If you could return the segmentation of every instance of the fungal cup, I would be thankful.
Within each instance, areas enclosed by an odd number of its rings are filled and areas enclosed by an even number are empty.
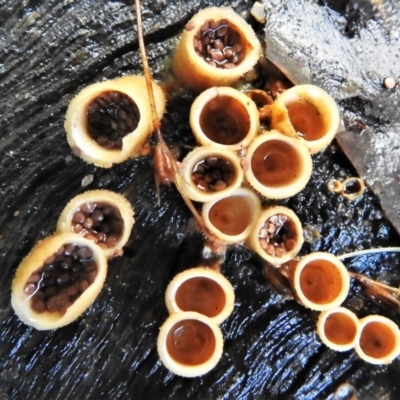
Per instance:
[[[18,317],[25,323],[39,330],[55,329],[71,323],[85,311],[95,299],[103,286],[107,270],[107,262],[104,254],[101,249],[92,242],[76,234],[70,233],[65,233],[49,237],[37,243],[36,245],[19,266],[12,284],[12,292],[11,303]]]
[[[187,270],[175,276],[168,286],[165,295],[166,306],[171,314],[186,311],[193,311],[207,316],[218,324],[222,323],[233,311],[234,303],[234,293],[233,288],[229,281],[220,273],[209,268],[201,267]]]
[[[329,310],[323,311],[320,315],[317,322],[317,332],[322,342],[331,349],[338,351],[346,351],[355,348],[358,342],[360,334],[360,323],[356,315],[349,310],[343,307],[340,307]]]
[[[290,138],[283,135],[276,131],[266,132],[255,138],[247,150],[246,159],[249,167],[245,172],[245,177],[254,189],[264,196],[271,199],[281,199],[293,196],[302,190],[306,185],[311,177],[312,169],[312,161],[307,147],[296,139]]]
[[[349,177],[343,181],[342,186],[341,195],[348,200],[355,200],[361,197],[364,192],[365,188],[365,184],[364,184],[363,180],[357,177]]]
[[[209,318],[201,314],[194,312],[183,312],[171,314],[160,329],[157,344],[158,353],[164,366],[177,375],[185,377],[194,377],[203,375],[215,367],[222,355],[223,347],[223,338],[221,330],[216,323]]]
[[[186,25],[174,55],[173,64],[173,70],[175,77],[187,87],[195,91],[199,91],[215,86],[229,86],[233,84],[255,65],[258,60],[261,50],[260,44],[252,28],[236,13],[229,7],[211,7],[199,11]]]
[[[129,239],[134,222],[134,213],[131,205],[127,199],[121,195],[107,190],[97,190],[87,191],[71,199],[62,212],[57,223],[57,232],[74,232],[96,243],[105,253],[108,258],[121,255],[123,247]]]
[[[277,130],[283,134],[293,138],[300,138],[307,146],[312,155],[324,149],[332,141],[338,130],[340,122],[339,108],[331,96],[322,89],[313,85],[297,85],[287,90],[280,95],[271,108],[271,128]]]
[[[140,76],[127,76],[116,79],[90,85],[85,88],[71,101],[66,114],[65,128],[68,142],[75,153],[85,161],[104,168],[110,168],[113,164],[120,163],[139,154],[140,149],[153,131],[151,112],[144,77]],[[160,86],[153,82],[153,88],[156,98],[157,112],[160,118],[164,114],[166,101],[164,94]]]
[[[248,239],[249,246],[266,261],[273,265],[280,265],[287,262],[296,256],[304,242],[302,226],[300,221],[295,213],[288,208],[281,206],[274,206],[262,211],[254,224]]]
[[[234,150],[238,150],[249,145],[259,131],[260,126],[257,108],[255,104],[249,97],[235,89],[227,87],[212,87],[199,95],[193,103],[190,112],[190,125],[194,135],[199,144],[203,146],[215,145],[225,149]]]
[[[350,285],[350,277],[348,271],[338,258],[329,253],[317,252],[301,258],[297,264],[292,264],[289,274],[291,283],[297,298],[301,304],[308,308],[318,311],[323,311],[332,309],[338,307],[345,299],[348,293]]]
[[[241,184],[243,180],[243,172],[238,158],[234,153],[216,146],[198,147],[188,154],[183,161],[183,168],[181,172],[185,185],[184,189],[189,198],[193,200],[202,202],[214,200],[223,196],[227,196],[238,188]]]
[[[261,210],[260,201],[253,191],[245,188],[239,188],[227,196],[222,197],[212,201],[204,203],[202,213],[205,225],[211,233],[223,242],[228,243],[239,243],[245,241],[249,235],[256,220]]]
[[[400,354],[400,332],[398,327],[394,322],[387,318],[379,315],[370,315],[360,320],[360,337],[356,347],[356,351],[360,358],[372,364],[388,364],[392,362],[394,358]]]

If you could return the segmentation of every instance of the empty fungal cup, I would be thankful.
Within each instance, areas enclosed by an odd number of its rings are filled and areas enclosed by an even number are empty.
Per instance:
[[[192,105],[190,113],[190,124],[194,135],[199,144],[203,146],[215,145],[227,149],[235,151],[248,146],[259,130],[259,118],[257,108],[255,104],[249,97],[235,89],[227,87],[212,87],[199,95],[195,100]]]
[[[122,249],[128,240],[134,223],[134,213],[131,205],[127,199],[123,196],[114,192],[106,190],[94,190],[87,191],[71,199],[62,212],[58,220],[57,229],[58,232],[74,232],[96,243],[105,253],[108,258],[122,254]]]
[[[400,353],[400,332],[398,326],[391,320],[379,315],[370,315],[360,320],[360,336],[356,347],[356,351],[360,358],[372,364],[390,364]]]
[[[271,199],[281,199],[293,196],[302,190],[306,185],[311,177],[312,169],[312,161],[307,147],[299,141],[285,136],[276,131],[270,131],[259,136],[252,142],[247,151],[246,158],[249,167],[245,172],[245,177],[254,189],[264,196]]]
[[[307,84],[294,86],[281,94],[272,106],[271,128],[276,130],[290,137],[302,139],[308,147],[311,154],[317,153],[327,147],[337,133],[340,122],[340,118],[338,106],[331,96],[322,89],[316,86]]]
[[[141,148],[153,131],[151,111],[144,76],[129,76],[93,84],[85,88],[71,101],[66,114],[65,128],[68,142],[74,153],[85,161],[104,168],[110,168],[113,164],[120,163],[131,157],[137,156]],[[155,96],[157,112],[161,119],[165,109],[166,100],[163,91],[157,84],[153,82],[153,88]]]
[[[215,367],[221,357],[223,349],[223,338],[221,330],[216,323],[209,318],[201,314],[194,312],[183,312],[171,314],[160,329],[157,344],[158,353],[164,366],[177,375],[184,377],[195,377],[203,375]]]
[[[300,220],[294,212],[288,208],[281,206],[275,206],[263,211],[259,216],[253,227],[248,240],[250,247],[255,251],[264,259],[273,265],[280,265],[287,262],[296,256],[304,242],[303,232]]]
[[[174,313],[186,311],[193,311],[205,315],[219,324],[223,322],[233,311],[234,303],[234,293],[233,288],[229,281],[220,273],[205,267],[200,267],[187,270],[175,276],[168,286],[165,295],[166,305],[170,313]]]
[[[324,311],[338,307],[345,299],[349,291],[350,279],[348,271],[338,258],[329,253],[318,252],[312,253],[300,259],[300,260],[294,268],[291,281],[294,290],[298,299],[305,307],[318,311]]]
[[[175,53],[172,66],[175,77],[187,87],[197,92],[214,86],[230,86],[238,80],[257,63],[261,50],[260,44],[252,28],[236,13],[229,7],[211,7],[199,11],[186,25]]]
[[[245,241],[251,232],[253,225],[261,209],[260,201],[256,194],[251,190],[243,188],[239,188],[227,196],[221,197],[216,200],[204,203],[202,211],[204,222],[209,231],[225,243],[239,243]]]
[[[198,147],[188,154],[182,163],[183,167],[181,173],[185,182],[184,189],[188,197],[193,200],[202,202],[214,200],[222,196],[228,195],[237,189],[242,183],[244,174],[238,158],[234,153],[216,146]]]
[[[364,194],[365,186],[363,180],[357,177],[349,177],[343,181],[342,186],[341,195],[348,200],[355,200],[362,196],[363,192]]]
[[[338,351],[346,351],[355,348],[359,338],[360,330],[360,323],[356,315],[349,310],[343,307],[340,307],[322,312],[319,317],[317,323],[317,332],[322,342],[331,349]]]

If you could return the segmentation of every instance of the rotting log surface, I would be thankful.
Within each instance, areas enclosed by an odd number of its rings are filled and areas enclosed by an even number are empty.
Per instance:
[[[86,164],[72,155],[63,130],[64,116],[69,101],[85,86],[103,79],[141,72],[133,8],[129,1],[16,1],[0,3],[0,113],[1,117],[0,252],[2,271],[0,278],[0,346],[1,352],[0,399],[48,399],[203,398],[240,399],[264,398],[277,399],[333,399],[338,386],[347,382],[355,387],[361,399],[398,399],[400,363],[397,359],[390,366],[372,366],[361,361],[354,352],[336,353],[321,344],[315,333],[316,314],[274,293],[263,276],[260,260],[251,252],[239,246],[230,247],[221,269],[234,286],[236,295],[235,312],[222,326],[225,340],[223,357],[215,369],[201,378],[183,379],[168,372],[159,361],[156,349],[157,331],[167,316],[164,298],[166,286],[175,274],[196,264],[201,252],[203,238],[191,229],[190,215],[173,187],[162,189],[162,206],[157,208],[151,156],[130,160],[107,171]],[[36,242],[53,232],[59,214],[69,199],[85,189],[105,188],[125,194],[135,207],[136,224],[124,256],[111,261],[106,284],[96,302],[74,323],[57,331],[41,332],[25,326],[15,316],[10,304],[10,286],[17,266]],[[349,202],[327,190],[326,183],[332,178],[354,176],[356,172],[339,148],[334,144],[323,153],[314,157],[314,175],[302,193],[282,203],[294,209],[304,226],[319,231],[320,237],[308,241],[303,248],[303,254],[318,250],[342,253],[358,249],[399,244],[399,236],[381,211],[378,197],[369,189],[356,202]],[[166,77],[167,61],[180,31],[195,12],[212,3],[145,1],[143,5],[144,27],[150,63],[157,78]],[[370,29],[369,24],[381,24],[385,21],[367,15],[365,23],[340,2],[287,2],[265,1],[268,11],[267,29],[277,23],[295,23],[298,14],[293,13],[297,4],[312,6],[315,12],[306,16],[319,19],[321,27],[346,41],[346,31],[366,34],[372,32],[389,46],[391,37]],[[170,145],[183,153],[182,144],[193,145],[194,141],[188,125],[188,115],[193,96],[181,92],[171,97],[162,127]],[[400,277],[398,256],[390,254],[359,257],[346,263],[350,269],[398,286]],[[342,107],[345,118],[367,118],[361,97],[341,99],[327,82],[332,75],[320,67],[310,79],[330,90]],[[378,312],[400,322],[399,316],[389,310],[382,310],[368,300],[358,284],[353,283],[346,304],[360,316]],[[228,4],[248,17],[252,2],[237,1]],[[330,45],[314,36],[307,40],[329,50]],[[90,173],[95,177],[88,187],[81,187],[82,179]],[[299,53],[289,46],[286,51],[294,60]],[[283,15],[292,16],[285,22]],[[361,93],[368,98],[368,90]]]

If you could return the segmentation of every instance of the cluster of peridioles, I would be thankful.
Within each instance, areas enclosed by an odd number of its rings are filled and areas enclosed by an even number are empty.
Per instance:
[[[134,223],[134,214],[131,204],[124,196],[105,190],[95,190],[86,192],[73,198],[62,212],[58,222],[56,234],[39,242],[22,262],[18,268],[12,285],[12,305],[16,313],[22,321],[39,329],[54,329],[69,324],[81,315],[97,297],[105,281],[107,270],[107,259],[121,255]],[[152,114],[145,79],[141,76],[128,76],[91,85],[85,88],[71,101],[66,114],[65,128],[68,142],[76,155],[85,161],[104,168],[110,168],[113,164],[120,163],[131,157],[137,156],[153,131]],[[160,86],[153,82],[153,89],[156,105],[156,112],[160,119],[165,111],[165,96]]]
[[[354,349],[363,360],[373,364],[387,364],[400,354],[400,331],[396,324],[389,319],[379,315],[370,315],[359,320],[355,314],[349,310],[340,306],[347,296],[350,284],[350,276],[346,268],[338,258],[329,253],[318,252],[310,254],[300,259],[294,259],[281,267],[283,273],[289,280],[297,300],[306,307],[321,312],[317,322],[317,332],[322,342],[330,348],[337,351],[345,351]]]
[[[312,173],[311,155],[324,149],[334,137],[339,125],[339,111],[333,99],[320,88],[310,85],[298,85],[282,93],[268,109],[271,131],[261,131],[259,111],[250,96],[230,87],[257,63],[261,53],[261,47],[251,27],[230,8],[211,8],[200,11],[187,23],[174,57],[173,73],[189,89],[200,93],[192,105],[189,122],[199,146],[183,159],[181,174],[186,197],[203,204],[202,214],[206,228],[223,243],[246,243],[266,261],[277,267],[289,262],[286,271],[298,299],[306,306],[322,312],[318,325],[321,340],[337,350],[345,350],[353,346],[366,361],[378,363],[389,362],[400,352],[399,331],[396,325],[383,317],[371,316],[360,321],[347,310],[339,307],[347,295],[349,278],[346,270],[333,256],[326,253],[317,253],[305,257],[298,263],[293,261],[303,244],[303,233],[300,221],[293,211],[285,207],[272,207],[262,210],[259,194],[268,199],[283,199],[294,195],[304,188]],[[134,222],[132,207],[124,197],[108,191],[89,191],[71,200],[61,215],[55,235],[38,243],[18,268],[12,287],[12,305],[22,321],[39,329],[53,329],[71,323],[93,302],[104,282],[107,269],[107,259],[121,254]],[[141,76],[127,76],[87,86],[73,99],[67,111],[65,126],[68,141],[75,154],[87,162],[106,168],[137,156],[153,131],[153,116],[145,79]],[[166,303],[171,315],[160,330],[158,349],[161,359],[167,368],[182,376],[196,376],[204,374],[216,365],[222,353],[223,340],[219,325],[233,310],[233,290],[222,274],[200,267],[178,275],[167,288]],[[160,119],[165,111],[166,98],[162,88],[153,81],[156,113]],[[333,293],[326,294],[322,284],[332,286]]]
[[[222,8],[210,8],[197,13],[186,26],[174,57],[173,68],[176,77],[192,90],[203,90],[195,100],[190,111],[190,125],[196,139],[200,146],[188,154],[182,164],[182,175],[187,196],[195,201],[203,202],[202,214],[206,227],[217,237],[227,243],[245,242],[262,257],[274,265],[279,265],[296,256],[303,243],[302,227],[297,217],[291,210],[284,207],[272,207],[263,211],[257,192],[268,199],[282,199],[295,195],[303,189],[311,177],[312,169],[311,155],[324,149],[334,137],[340,122],[338,107],[330,96],[320,88],[310,85],[296,86],[282,93],[270,107],[270,131],[262,131],[260,124],[260,113],[252,99],[238,90],[227,86],[233,84],[257,62],[260,55],[260,45],[253,31],[241,18],[230,9]]]
[[[96,298],[103,286],[108,268],[107,259],[121,255],[123,247],[129,238],[134,221],[134,214],[130,203],[121,195],[105,190],[92,190],[79,195],[71,200],[60,215],[55,234],[38,242],[18,267],[12,286],[12,305],[17,315],[23,322],[40,330],[55,329],[69,324],[81,315]]]
[[[127,76],[90,85],[84,89],[71,101],[66,114],[65,129],[67,133],[67,140],[73,151],[77,156],[88,162],[100,167],[109,168],[130,158],[138,156],[142,147],[147,141],[153,130],[151,108],[144,76]],[[165,112],[166,98],[160,86],[153,82],[153,88],[157,113],[160,120]]]
[[[295,259],[303,243],[303,234],[300,221],[293,211],[285,207],[272,207],[262,210],[259,198],[252,189],[268,199],[282,199],[295,195],[305,187],[312,173],[311,155],[325,149],[335,136],[340,124],[339,110],[333,99],[323,90],[312,85],[299,85],[285,91],[269,107],[270,131],[261,131],[259,110],[250,97],[228,86],[233,84],[256,63],[260,49],[257,39],[247,24],[231,10],[212,8],[199,12],[185,27],[173,61],[173,69],[176,77],[192,90],[202,91],[193,103],[190,114],[190,124],[199,146],[184,158],[181,172],[186,186],[186,194],[194,201],[203,202],[202,215],[208,230],[225,243],[245,242],[269,263],[277,267],[288,262],[287,273],[296,297],[305,306],[322,312],[318,324],[318,332],[323,342],[332,348],[341,351],[355,348],[360,357],[369,362],[378,364],[391,362],[400,352],[399,328],[392,321],[380,316],[370,316],[359,321],[354,314],[340,306],[347,296],[349,288],[349,274],[343,264],[332,254],[314,252],[297,263]],[[165,360],[166,348],[159,345],[160,355],[165,365],[171,369],[170,363]],[[186,362],[176,359],[182,368]],[[166,335],[163,327],[161,337]]]
[[[192,90],[201,92],[192,104],[189,123],[199,146],[189,153],[183,161],[180,173],[183,179],[185,193],[192,200],[203,203],[202,215],[206,228],[217,238],[227,244],[246,243],[263,258],[272,264],[278,266],[294,258],[304,242],[301,224],[296,214],[286,207],[272,207],[262,210],[259,193],[268,199],[280,199],[293,196],[304,188],[311,176],[312,166],[311,154],[321,150],[327,146],[333,138],[339,126],[339,113],[335,102],[322,89],[309,85],[296,87],[285,92],[271,107],[271,131],[261,132],[260,115],[256,105],[249,96],[229,86],[233,84],[256,63],[260,55],[260,45],[253,31],[232,9],[212,8],[201,11],[186,26],[173,59],[173,68],[176,78]],[[161,360],[168,369],[182,376],[198,376],[208,371],[215,365],[222,352],[216,344],[221,335],[215,333],[217,328],[205,317],[201,317],[202,328],[197,321],[194,327],[195,309],[187,306],[186,313],[178,312],[170,305],[176,302],[174,295],[177,287],[183,287],[181,274],[174,279],[167,290],[166,301],[171,315],[160,330],[158,349]],[[210,291],[206,296],[204,287],[199,297],[188,285],[186,297],[197,306],[205,307],[217,296]],[[193,270],[189,274],[207,271],[202,268]],[[215,348],[216,352],[210,350],[210,337]],[[209,271],[216,276],[220,274]]]

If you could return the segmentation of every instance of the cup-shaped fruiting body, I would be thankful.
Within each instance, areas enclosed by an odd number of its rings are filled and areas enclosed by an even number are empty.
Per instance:
[[[283,135],[276,131],[271,131],[258,136],[251,144],[247,151],[246,158],[248,167],[244,174],[251,186],[264,196],[271,199],[281,199],[293,196],[302,190],[306,185],[311,177],[312,169],[312,159],[306,146],[297,139],[290,138]]]
[[[221,197],[216,200],[204,203],[202,211],[202,215],[206,226],[212,234],[225,243],[239,243],[245,241],[249,235],[258,216],[261,210],[260,200],[253,191],[245,188],[239,188],[227,196]]]
[[[398,326],[391,320],[385,317],[378,315],[370,315],[360,320],[360,334],[359,341],[355,349],[360,358],[372,364],[388,364],[392,362],[392,360],[400,354],[400,332]]]
[[[273,104],[273,100],[271,96],[266,91],[259,89],[252,89],[245,94],[250,97],[255,103],[258,109],[261,109],[266,106]]]
[[[96,298],[103,286],[107,270],[107,260],[101,249],[92,242],[76,234],[70,233],[55,235],[38,242],[32,250],[19,266],[12,284],[12,292],[11,303],[17,315],[23,322],[40,330],[56,329],[70,323],[80,316],[91,304]]]
[[[350,279],[348,271],[338,258],[329,253],[318,252],[302,257],[295,267],[292,276],[291,283],[298,299],[305,307],[318,311],[324,311],[338,307],[345,299],[348,293],[350,284]]]
[[[326,148],[333,139],[337,132],[339,127],[340,121],[339,109],[332,97],[322,89],[316,86],[307,84],[295,86],[282,93],[275,102],[271,110],[272,115],[271,122],[271,128],[275,129],[288,136],[295,138],[301,138],[306,144],[311,154],[314,154]]]
[[[349,310],[343,307],[339,307],[329,310],[323,311],[320,315],[317,322],[317,332],[322,342],[331,349],[338,351],[346,351],[355,348],[359,340],[360,328],[360,324],[359,320],[355,314]]]
[[[230,194],[240,186],[243,180],[243,169],[241,168],[239,159],[234,153],[216,146],[207,146],[205,147],[198,147],[189,153],[183,161],[182,175],[185,183],[184,189],[188,197],[193,200],[202,202],[211,201]]]
[[[157,344],[158,353],[164,366],[177,375],[185,377],[194,377],[203,375],[216,366],[222,354],[223,348],[223,338],[221,330],[215,322],[209,318],[201,314],[194,312],[172,313],[160,329]]]
[[[288,208],[281,206],[275,206],[263,211],[257,219],[253,227],[248,240],[250,247],[260,255],[264,259],[273,265],[280,265],[287,262],[295,257],[300,250],[304,242],[303,231],[300,220],[294,212]]]
[[[200,91],[215,86],[231,86],[257,63],[261,50],[260,44],[253,30],[241,17],[230,8],[226,7],[203,9],[191,19],[186,26],[176,50],[173,62],[173,70],[176,78],[189,88],[196,91]]]
[[[114,164],[122,162],[131,157],[137,156],[140,149],[153,131],[151,110],[144,77],[140,76],[129,76],[94,84],[85,88],[71,101],[66,114],[65,128],[68,142],[76,155],[86,161],[100,167],[109,168]],[[166,102],[164,94],[160,86],[153,82],[153,87],[157,112],[161,119],[164,112]]]
[[[249,97],[235,89],[227,87],[212,87],[199,95],[195,100],[192,105],[190,113],[190,124],[197,141],[204,146],[217,145],[230,150],[237,150],[248,146],[258,132],[260,126],[258,112],[256,105]]]
[[[328,182],[327,186],[328,190],[332,191],[330,192],[338,193],[342,192],[343,188],[342,182],[339,182],[341,181],[335,179],[332,179]]]
[[[121,195],[111,191],[101,190],[97,190],[87,191],[71,199],[62,212],[58,220],[57,229],[60,232],[74,232],[96,243],[105,253],[108,258],[115,256],[120,255],[123,247],[129,239],[134,222],[134,213],[131,205],[127,199]]]
[[[170,313],[174,313],[188,311],[193,311],[207,316],[218,324],[222,323],[232,312],[234,307],[234,292],[231,283],[220,273],[205,267],[199,267],[187,270],[175,276],[168,286],[166,292],[165,297],[166,305]]]
[[[360,197],[361,197],[364,192],[365,188],[365,185],[362,179],[357,177],[349,177],[343,181],[342,186],[341,195],[348,200],[355,200]]]

